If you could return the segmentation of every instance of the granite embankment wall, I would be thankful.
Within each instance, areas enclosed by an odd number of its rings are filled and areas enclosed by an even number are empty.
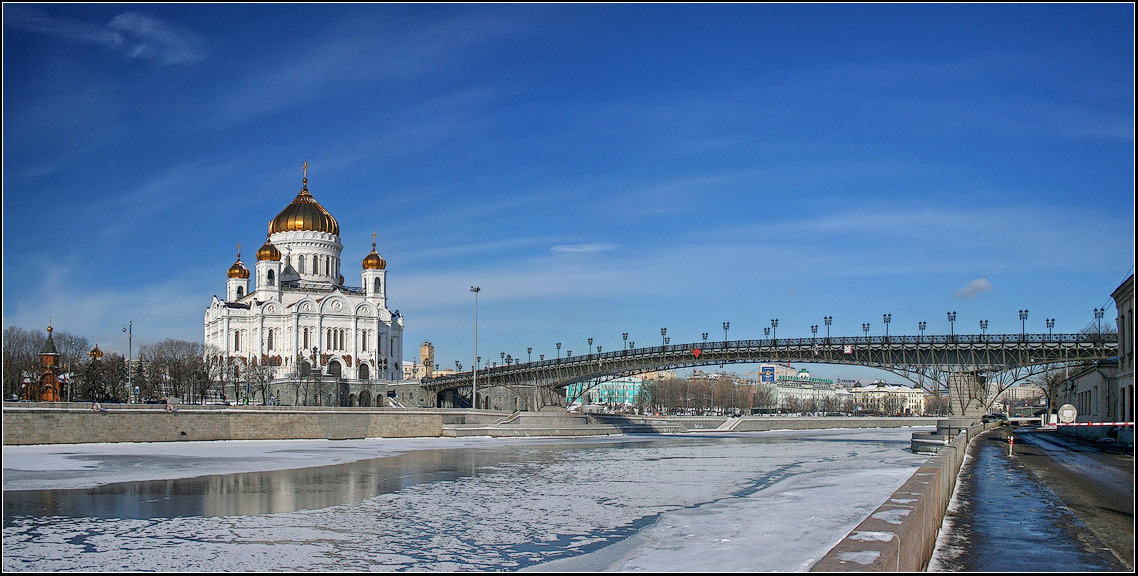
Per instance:
[[[76,404],[47,407],[5,405],[3,412],[3,445],[38,444],[188,441],[217,440],[336,439],[383,437],[436,437],[442,434],[443,423],[457,417],[445,411],[433,411],[386,409],[368,409],[266,407],[177,406],[173,412],[167,412],[164,405],[126,405],[104,404],[101,411],[92,410],[92,404]]]
[[[962,428],[957,436],[923,465],[881,506],[862,522],[810,569],[815,572],[856,571],[888,571],[919,572],[925,569],[934,551],[936,540],[968,446],[972,438],[997,424],[978,424]]]

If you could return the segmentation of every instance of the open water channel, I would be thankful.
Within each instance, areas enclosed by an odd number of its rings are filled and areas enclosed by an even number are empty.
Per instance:
[[[195,452],[148,454],[144,444],[126,452],[107,444],[104,452],[33,447],[4,453],[3,570],[118,570],[151,571],[502,570],[802,570],[808,568],[902,484],[928,457],[907,450],[913,428],[635,436],[576,439],[449,441],[415,445],[383,440],[332,442],[266,443],[265,461],[279,461],[293,451],[342,451],[348,461],[334,465],[226,474],[225,443],[196,443]],[[144,471],[177,468],[181,464],[210,474],[188,478],[113,482],[77,489],[13,490],[9,487],[68,485],[86,475],[122,479],[152,476]],[[66,462],[36,469],[36,459]],[[389,456],[365,458],[381,446]]]

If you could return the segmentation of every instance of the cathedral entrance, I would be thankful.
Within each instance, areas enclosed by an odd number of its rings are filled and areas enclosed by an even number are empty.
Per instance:
[[[334,377],[338,379],[341,377],[341,372],[342,368],[340,362],[335,360],[329,361],[327,374]]]
[[[358,372],[360,380],[369,380],[369,368],[367,364],[361,364]]]

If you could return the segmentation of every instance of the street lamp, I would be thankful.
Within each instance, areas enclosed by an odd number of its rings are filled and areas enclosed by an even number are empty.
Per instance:
[[[887,313],[883,315],[883,321],[885,325],[885,334],[886,340],[888,340],[889,334],[889,325],[891,321],[891,313]]]
[[[532,347],[527,347],[527,363],[532,363]]]
[[[590,337],[590,338],[587,339],[588,343],[588,347],[586,349],[588,354],[589,350],[591,350],[593,343],[594,339]]]
[[[774,340],[777,340],[777,333],[778,319],[776,318],[771,320],[771,325],[774,336],[773,337]]]
[[[133,322],[129,321],[127,327],[123,327],[122,330],[124,333],[128,333],[128,360],[127,364],[128,378],[128,403],[130,402],[130,398],[133,394],[132,375],[130,370],[130,366],[132,355],[132,326]]]
[[[921,338],[923,339],[925,328],[926,330],[927,323],[924,321],[919,321],[918,324],[919,330],[921,334]]]
[[[707,332],[703,332],[705,333],[702,333],[702,339],[705,344],[707,340],[709,335]]]
[[[950,341],[954,339],[954,323],[957,315],[955,311],[947,312],[947,316],[950,323]]]
[[[1019,311],[1019,317],[1021,320],[1021,338],[1025,339],[1025,322],[1028,316],[1028,310],[1024,309]]]
[[[662,337],[662,343],[666,344],[666,341],[665,336],[667,331],[667,327],[662,327],[660,332]]]
[[[624,345],[626,351],[628,348],[627,343],[628,345],[628,334],[629,333],[626,332],[622,333],[622,338],[624,342]]]
[[[810,328],[814,338],[816,339],[816,335],[818,331],[818,325],[811,325],[811,327]]]
[[[868,323],[863,323],[862,326],[863,331],[865,334],[868,339],[868,334],[870,326],[870,324]]]
[[[725,345],[728,340],[728,332],[730,324],[729,322],[723,322],[722,324],[724,332],[724,341]]]
[[[1104,316],[1105,309],[1100,308],[1094,308],[1094,316],[1096,320],[1097,326],[1096,332],[1101,339],[1101,321]]]
[[[559,359],[559,354],[562,344],[559,342],[558,341],[555,345],[557,350],[557,359]]]
[[[1046,319],[1046,325],[1049,331],[1049,338],[1052,334],[1052,329],[1054,328],[1055,320],[1054,318],[1050,318]]]
[[[769,327],[764,327],[763,330],[765,338],[770,336],[771,328]]]
[[[988,320],[980,320],[979,322],[982,334],[982,336],[986,335],[986,330],[988,326]]]
[[[477,382],[477,374],[478,364],[480,357],[477,352],[477,347],[478,333],[477,329],[478,311],[478,295],[480,291],[480,287],[476,286],[472,286],[469,290],[475,294],[475,310],[474,341],[474,358],[475,360],[472,375],[472,408],[477,409],[477,396],[476,392]]]

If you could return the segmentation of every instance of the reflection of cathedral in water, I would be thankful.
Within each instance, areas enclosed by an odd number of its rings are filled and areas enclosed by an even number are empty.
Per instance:
[[[204,316],[204,334],[207,360],[212,356],[230,359],[236,366],[235,380],[242,381],[252,367],[265,367],[274,380],[267,389],[285,402],[300,404],[347,404],[347,394],[335,389],[328,399],[300,391],[300,387],[284,384],[321,377],[325,380],[351,384],[352,403],[357,403],[356,392],[372,383],[401,380],[403,320],[398,311],[388,310],[386,296],[386,262],[375,250],[374,233],[371,252],[362,259],[361,288],[345,286],[341,268],[340,230],[336,219],[316,201],[307,188],[307,163],[301,191],[268,225],[268,238],[257,252],[254,287],[250,289],[250,273],[238,253],[236,262],[229,268],[225,299],[214,297]]]

